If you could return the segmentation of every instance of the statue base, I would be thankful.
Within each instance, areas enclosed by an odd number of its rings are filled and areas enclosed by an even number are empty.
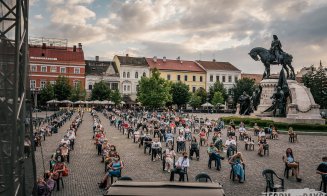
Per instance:
[[[287,113],[286,118],[279,118],[273,117],[273,112],[263,112],[267,109],[272,105],[272,100],[270,98],[274,93],[278,84],[278,79],[265,79],[260,82],[262,89],[260,100],[260,103],[257,110],[252,114],[259,117],[270,117],[272,118],[267,118],[275,121],[282,122],[297,123],[320,124],[325,124],[325,120],[321,118],[319,109],[319,105],[316,104],[310,91],[308,88],[294,80],[287,80],[287,81],[291,94],[287,101],[286,112]]]

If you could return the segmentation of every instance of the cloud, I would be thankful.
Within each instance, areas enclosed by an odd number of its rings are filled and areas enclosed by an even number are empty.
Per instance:
[[[42,20],[43,18],[44,17],[40,14],[36,14],[38,15],[34,15],[34,18],[38,20]]]

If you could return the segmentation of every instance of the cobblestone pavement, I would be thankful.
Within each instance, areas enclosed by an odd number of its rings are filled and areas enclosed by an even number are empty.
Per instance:
[[[326,155],[327,145],[327,136],[320,136],[298,135],[298,143],[289,143],[287,135],[280,135],[280,140],[267,140],[270,147],[270,151],[269,156],[259,157],[257,154],[257,146],[255,146],[255,151],[245,151],[243,141],[238,142],[238,150],[242,152],[244,156],[246,165],[246,181],[242,185],[237,182],[233,182],[229,179],[230,167],[227,160],[222,161],[222,170],[208,169],[207,164],[208,156],[206,153],[206,147],[201,147],[200,152],[200,161],[190,160],[189,181],[193,181],[197,173],[204,172],[208,173],[214,181],[221,183],[227,196],[234,195],[258,195],[265,190],[265,181],[261,173],[265,169],[269,168],[274,170],[279,176],[283,177],[284,165],[282,161],[282,157],[285,153],[286,148],[291,147],[296,160],[300,161],[300,175],[303,179],[303,183],[296,183],[294,176],[284,180],[286,189],[301,188],[319,189],[321,177],[314,173],[316,168],[320,162],[322,156]],[[98,189],[97,184],[104,175],[104,167],[96,153],[95,147],[91,139],[92,135],[91,128],[91,117],[89,113],[85,113],[82,124],[77,133],[77,138],[75,148],[71,155],[71,163],[68,165],[71,171],[69,176],[64,178],[66,187],[58,192],[55,191],[53,195],[103,195],[102,191]],[[152,162],[150,156],[143,153],[143,148],[138,148],[138,144],[134,143],[113,126],[109,126],[109,121],[101,114],[99,114],[107,136],[112,144],[116,145],[121,157],[125,164],[122,174],[129,176],[136,181],[169,181],[169,174],[162,171],[162,161]],[[50,156],[54,151],[57,144],[62,137],[64,132],[68,127],[70,123],[66,123],[59,131],[59,133],[47,138],[47,140],[43,145],[43,151],[46,162],[46,169],[49,169],[48,162]],[[36,155],[37,168],[39,176],[43,172],[40,151],[38,147]],[[223,131],[224,140],[227,132]],[[175,179],[179,178],[176,175]]]

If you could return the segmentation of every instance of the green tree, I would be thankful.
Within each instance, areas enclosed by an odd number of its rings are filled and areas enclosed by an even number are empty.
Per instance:
[[[137,94],[138,99],[142,104],[144,106],[149,107],[153,109],[162,107],[166,105],[166,103],[172,101],[172,97],[170,93],[170,91],[171,87],[169,82],[162,78],[160,78],[160,74],[158,70],[154,69],[152,73],[151,77],[142,77],[140,81],[139,82],[139,88]]]
[[[176,82],[178,83],[172,83],[171,87],[171,91],[170,92],[172,96],[173,105],[174,104],[176,104],[180,109],[180,106],[185,104],[189,102],[190,96],[189,90],[189,86],[181,82]]]
[[[121,100],[122,102],[122,97],[119,91],[118,90],[114,90],[111,95],[111,99],[115,104],[116,105],[120,104]]]
[[[84,88],[83,89],[80,83],[77,83],[79,84],[75,87],[77,88],[72,88],[71,97],[70,95],[70,100],[74,102],[80,100],[84,100],[86,96],[86,92]]]
[[[232,88],[234,103],[237,103],[240,96],[245,92],[249,95],[251,96],[253,92],[255,89],[255,81],[252,79],[247,78],[243,78],[239,80],[234,84],[234,87]]]
[[[218,106],[216,105],[220,103],[221,104],[225,103],[224,102],[224,99],[222,93],[218,91],[216,92],[215,92],[211,102],[214,106]]]
[[[56,81],[56,84],[54,86],[54,90],[55,98],[59,100],[66,100],[71,96],[71,92],[72,88],[69,82],[68,78],[67,78],[63,76],[59,76]]]
[[[228,96],[227,94],[227,90],[226,90],[221,82],[217,81],[209,88],[208,96],[209,98],[209,102],[212,102],[212,100],[214,96],[215,93],[217,92],[221,92],[222,95],[224,100],[226,100]]]
[[[45,103],[50,100],[54,99],[54,89],[53,85],[48,82],[47,83],[44,88],[41,89],[39,96],[39,104],[44,106],[48,103]]]
[[[325,109],[327,109],[327,76],[322,66],[321,66],[315,71],[313,71],[306,74],[302,77],[303,82],[306,87],[310,88],[310,90],[313,96],[316,103],[320,105],[320,108]]]
[[[195,109],[196,108],[200,107],[201,105],[201,97],[197,95],[195,94],[197,93],[193,93],[190,98],[189,104]]]
[[[197,89],[195,93],[195,94],[201,98],[201,104],[205,104],[203,103],[207,102],[207,93],[205,89],[201,87]]]
[[[104,81],[100,81],[100,82],[94,84],[91,94],[91,100],[100,100],[98,101],[109,100],[110,98],[111,90],[109,88],[105,83]]]

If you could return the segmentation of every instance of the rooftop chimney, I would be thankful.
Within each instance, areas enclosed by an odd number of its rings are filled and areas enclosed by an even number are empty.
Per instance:
[[[76,45],[74,45],[73,48],[73,52],[76,52]]]
[[[78,43],[78,48],[82,48],[82,44],[80,43]]]
[[[129,54],[127,52],[126,57],[129,57]]]
[[[214,60],[213,58],[213,62],[216,62],[215,58]]]
[[[154,56],[153,59],[153,60],[156,64],[157,60],[157,56]]]
[[[166,56],[163,57],[163,62],[166,62]]]
[[[95,59],[98,63],[99,60],[99,56],[95,56]]]
[[[42,43],[42,49],[46,49],[46,43]]]

